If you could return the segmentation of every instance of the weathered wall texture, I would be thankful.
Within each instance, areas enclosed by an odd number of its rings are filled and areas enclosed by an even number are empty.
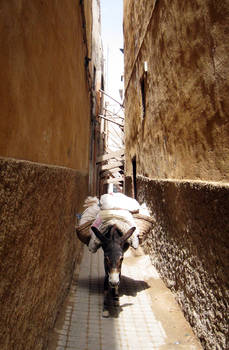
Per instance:
[[[75,234],[75,214],[81,210],[81,206],[86,194],[87,182],[87,176],[70,169],[40,165],[35,163],[19,161],[1,158],[0,163],[0,294],[0,346],[1,350],[32,350],[43,349],[47,341],[49,329],[53,327],[58,310],[66,295],[67,290],[70,284],[75,263],[79,263],[82,247]]]
[[[69,0],[65,1],[44,0],[40,1],[34,0],[29,1],[21,0],[2,0],[0,4],[0,104],[0,152],[2,156],[29,160],[37,162],[65,166],[84,171],[88,170],[88,166],[90,131],[90,99],[85,67],[86,48],[84,35],[82,12],[80,1]],[[89,5],[87,11],[90,18],[91,7]]]
[[[131,158],[137,155],[137,163],[138,173],[153,178],[189,179],[227,182],[229,178],[229,127],[228,118],[229,104],[228,100],[229,86],[229,43],[228,39],[229,27],[229,1],[210,0],[178,1],[172,1],[163,0],[157,1],[153,11],[154,1],[136,2],[125,0],[124,5],[125,69],[125,76],[126,146],[126,164],[127,174],[131,175]],[[148,66],[148,71],[145,75],[145,116],[143,119],[140,81],[143,77],[145,60]]]
[[[226,341],[228,334],[228,324],[227,315],[229,304],[229,223],[228,218],[229,206],[228,185],[214,186],[210,184],[201,182],[169,181],[152,180],[138,176],[137,180],[138,198],[139,202],[145,202],[150,209],[155,220],[155,227],[149,234],[144,244],[145,251],[150,254],[152,261],[169,287],[174,291],[187,319],[193,327],[204,348],[211,350],[222,350],[227,348]],[[129,177],[126,182],[131,183]],[[127,193],[131,196],[131,191]]]
[[[0,350],[36,350],[45,347],[49,329],[53,327],[56,316],[71,281],[74,264],[80,261],[81,245],[74,232],[76,214],[82,211],[82,202],[88,194],[90,141],[91,128],[93,83],[92,78],[93,64],[97,65],[98,57],[93,63],[93,41],[100,33],[92,33],[92,24],[99,19],[93,18],[92,1],[58,0],[1,0],[0,6],[0,156],[9,158],[0,158],[0,333]]]
[[[229,167],[229,104],[228,100],[229,86],[229,0],[224,1],[218,0],[170,1],[166,0],[137,2],[124,0],[125,99],[126,191],[129,195],[136,194],[140,202],[146,201],[156,219],[156,229],[149,235],[145,248],[167,283],[177,294],[186,316],[200,338],[205,349],[212,350],[226,349],[225,339],[227,335],[226,312],[229,301],[228,291],[229,229],[228,223]],[[133,179],[136,179],[136,191],[134,191]]]
[[[124,41],[125,47],[125,85],[127,86],[129,81],[131,78],[131,74],[134,67],[143,42],[147,32],[149,29],[149,24],[152,18],[153,13],[157,0],[147,1],[149,0],[143,0],[139,1],[124,1],[124,19],[123,26],[124,34],[125,38],[129,39]],[[143,18],[143,13],[144,15],[144,21]]]
[[[85,31],[87,46],[87,54],[90,59],[92,56],[92,28],[93,22],[92,5],[92,1],[94,0],[90,0],[88,1],[83,1],[83,14],[85,21]],[[92,74],[92,72],[91,65],[89,65],[90,74]]]

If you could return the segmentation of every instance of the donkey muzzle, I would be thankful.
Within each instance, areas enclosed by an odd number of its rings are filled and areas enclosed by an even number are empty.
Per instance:
[[[119,285],[120,281],[120,272],[115,269],[113,270],[109,273],[109,278],[108,280],[111,287],[113,288]]]

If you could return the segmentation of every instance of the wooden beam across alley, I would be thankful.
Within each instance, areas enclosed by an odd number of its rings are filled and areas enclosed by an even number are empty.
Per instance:
[[[104,165],[101,166],[101,172],[106,170],[110,170],[118,167],[122,167],[123,166],[123,162],[121,161],[118,161],[114,162]]]
[[[118,173],[123,170],[120,168],[113,168],[115,169],[104,171],[105,172],[101,172],[101,176],[102,178],[106,176],[115,176],[114,172],[115,173]]]
[[[124,155],[124,149],[119,150],[114,152],[111,152],[107,154],[100,156],[97,158],[97,162],[96,162],[97,164],[102,162],[116,157],[120,157]]]
[[[124,176],[119,177],[113,178],[112,178],[104,180],[103,184],[104,182],[104,184],[117,183],[125,181],[124,180]]]

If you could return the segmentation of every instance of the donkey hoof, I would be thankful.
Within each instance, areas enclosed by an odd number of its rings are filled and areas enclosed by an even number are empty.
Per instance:
[[[107,318],[110,316],[109,311],[107,310],[103,310],[102,315],[102,317]]]

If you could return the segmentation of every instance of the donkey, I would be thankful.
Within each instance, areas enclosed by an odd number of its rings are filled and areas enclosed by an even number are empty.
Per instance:
[[[127,233],[123,235],[121,231],[114,225],[112,226],[108,226],[106,230],[103,234],[94,226],[91,227],[96,236],[100,240],[104,255],[104,267],[105,271],[104,286],[104,294],[103,313],[103,317],[109,317],[108,302],[108,298],[109,290],[111,290],[113,301],[115,306],[119,306],[119,293],[118,289],[120,281],[121,269],[124,253],[129,247],[129,243],[127,241],[135,231],[136,227],[130,228]]]

